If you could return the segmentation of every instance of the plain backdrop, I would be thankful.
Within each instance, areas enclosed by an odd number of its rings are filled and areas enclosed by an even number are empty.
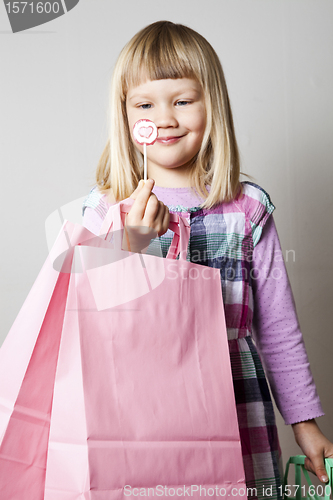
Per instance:
[[[123,45],[140,29],[151,22],[164,19],[189,25],[206,37],[220,56],[228,85],[244,172],[251,174],[256,182],[266,189],[276,207],[275,218],[283,249],[288,258],[287,267],[314,376],[326,415],[317,422],[329,438],[333,441],[332,366],[333,343],[332,339],[333,283],[332,262],[333,169],[332,165],[333,97],[333,2],[329,0],[172,0],[166,2],[148,0],[116,2],[111,0],[81,0],[73,10],[58,19],[25,32],[12,34],[4,5],[0,3],[0,69],[1,261],[1,320],[0,343],[5,338],[47,255],[48,249],[44,221],[62,206],[86,195],[94,184],[95,167],[106,141],[109,81],[116,58]],[[284,460],[300,451],[293,440],[291,426],[285,426],[277,411],[278,426]],[[73,217],[80,221],[80,203],[76,203]]]

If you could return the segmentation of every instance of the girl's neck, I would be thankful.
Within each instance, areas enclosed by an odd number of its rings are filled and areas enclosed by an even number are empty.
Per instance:
[[[192,186],[168,186],[162,185],[164,186],[156,185],[155,183],[154,187],[156,187],[158,189],[165,189],[186,190],[191,189]]]
[[[191,188],[191,165],[187,164],[174,168],[164,168],[151,162],[148,157],[148,178],[154,179],[156,187],[165,188],[174,188],[181,189]]]
[[[164,189],[182,190],[184,191],[194,189],[196,188],[193,186],[164,186],[166,185],[161,186],[156,184],[154,184],[154,188],[162,190]],[[210,185],[206,184],[206,187],[209,191],[210,189]]]

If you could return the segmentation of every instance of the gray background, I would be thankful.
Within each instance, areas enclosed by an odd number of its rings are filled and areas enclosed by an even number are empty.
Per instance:
[[[12,34],[4,5],[0,3],[0,100],[1,219],[2,223],[1,256],[1,321],[0,342],[5,338],[48,253],[45,222],[52,213],[64,205],[85,196],[93,185],[95,167],[105,144],[109,81],[116,58],[123,45],[140,29],[151,22],[164,19],[189,25],[207,38],[220,56],[225,72],[232,105],[244,172],[248,173],[269,192],[276,207],[275,217],[283,249],[295,251],[295,262],[289,257],[287,264],[311,365],[326,415],[317,421],[329,438],[333,441],[332,366],[333,343],[332,338],[332,183],[333,67],[332,54],[333,22],[333,2],[329,0],[170,0],[166,2],[147,0],[119,2],[106,0],[82,0],[71,12],[49,23],[25,32]],[[299,450],[292,437],[292,430],[276,414],[284,460]],[[71,218],[80,221],[79,203],[75,203]]]

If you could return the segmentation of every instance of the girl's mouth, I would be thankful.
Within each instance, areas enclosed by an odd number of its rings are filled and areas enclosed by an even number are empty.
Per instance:
[[[183,136],[171,136],[167,137],[158,137],[156,141],[157,142],[168,145],[169,144],[174,144],[174,143],[179,141]]]

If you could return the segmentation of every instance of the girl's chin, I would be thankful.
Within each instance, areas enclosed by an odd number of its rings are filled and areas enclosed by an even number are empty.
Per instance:
[[[188,166],[189,162],[190,161],[181,162],[177,161],[179,162],[174,161],[176,162],[160,162],[162,163],[157,162],[153,162],[154,165],[159,168],[170,169],[180,168],[182,167],[184,168]]]

